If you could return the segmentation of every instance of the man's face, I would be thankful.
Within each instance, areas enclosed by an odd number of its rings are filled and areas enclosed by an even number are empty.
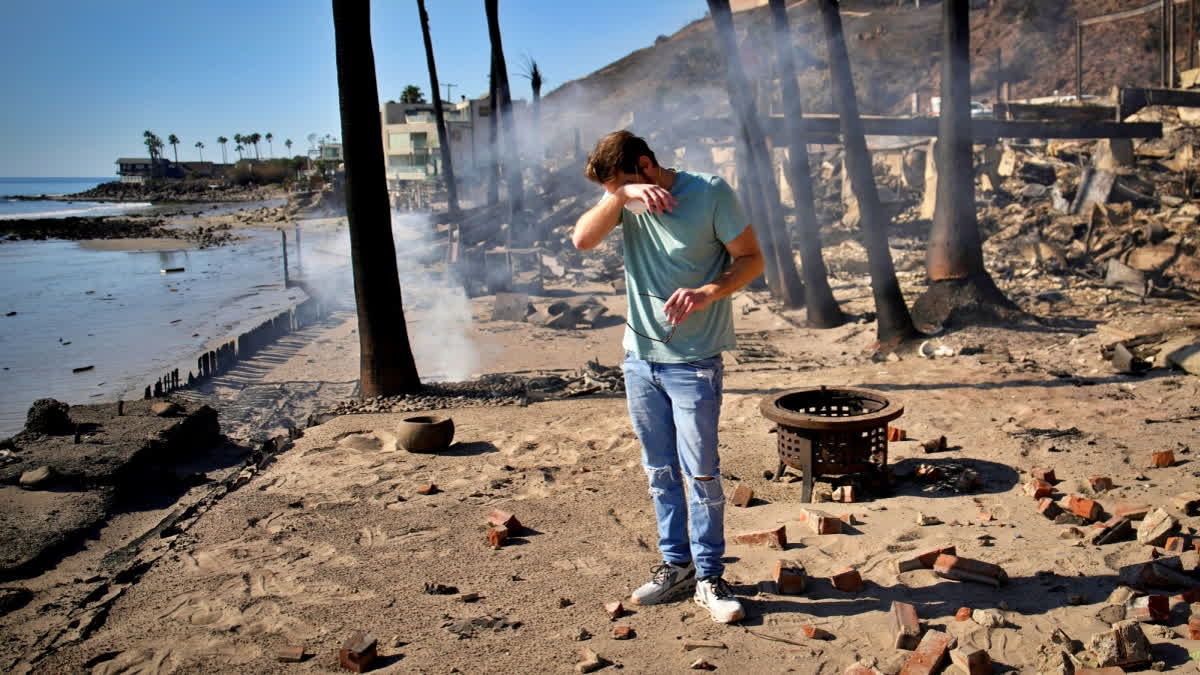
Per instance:
[[[643,183],[648,183],[652,181],[639,169],[632,173],[626,173],[618,169],[613,178],[602,184],[606,191],[611,194],[621,187],[628,184]]]

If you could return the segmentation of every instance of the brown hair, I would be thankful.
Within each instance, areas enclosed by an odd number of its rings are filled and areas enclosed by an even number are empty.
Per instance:
[[[644,139],[626,130],[622,130],[603,136],[589,155],[584,175],[591,181],[602,184],[614,178],[618,170],[631,175],[639,169],[638,161],[640,157],[645,156],[649,158],[653,166],[658,167],[656,158]]]

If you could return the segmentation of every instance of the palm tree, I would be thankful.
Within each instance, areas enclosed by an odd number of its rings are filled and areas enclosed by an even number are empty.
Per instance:
[[[178,163],[178,144],[182,141],[174,134],[170,134],[168,137],[167,142],[173,146],[174,154],[174,160],[177,165]]]
[[[285,147],[286,147],[289,154],[290,155],[291,148],[293,144],[293,142],[290,138],[285,140]]]
[[[540,93],[543,82],[542,74],[536,61],[526,55],[525,72],[520,74],[530,81],[532,92],[532,111],[533,133],[536,147],[535,152],[536,161],[535,166],[539,182],[544,181],[544,169],[543,165],[544,153],[541,142],[540,127]]]
[[[150,155],[151,173],[151,179],[155,178],[159,172],[158,160],[161,156],[161,152],[164,146],[162,141],[156,134],[149,130],[145,130],[143,134],[144,142]]]
[[[497,204],[499,199],[499,180],[500,176],[499,155],[499,119],[498,92],[496,84],[496,69],[493,55],[489,76],[489,85],[488,104],[490,109],[489,122],[489,146],[487,172],[488,176],[487,197],[487,205],[494,208]]]
[[[840,115],[846,166],[861,213],[860,225],[863,230],[863,243],[866,249],[877,318],[877,351],[889,351],[903,341],[918,336],[900,289],[887,241],[887,224],[874,180],[871,158],[867,148],[842,28],[837,0],[817,0],[826,33],[833,99]]]
[[[448,199],[448,209],[451,214],[458,212],[457,188],[454,177],[450,139],[446,127],[440,92],[430,34],[428,17],[423,0],[417,0],[418,7],[431,83],[431,90],[434,94],[434,109]]]
[[[200,162],[203,162],[203,149],[205,146],[203,142],[197,141],[194,145],[199,151]]]
[[[941,82],[942,107],[938,125],[937,162],[939,178],[926,262],[930,286],[914,304],[914,314],[924,323],[941,326],[957,310],[972,309],[982,316],[1010,319],[1021,312],[997,287],[984,266],[976,213],[970,111],[970,58],[969,3],[964,0],[943,0],[944,29]]]
[[[254,146],[256,160],[260,159],[259,150],[259,143],[263,137],[258,132],[254,132],[243,139]]]
[[[273,157],[273,133],[269,132],[265,134],[265,139],[269,145],[269,157]]]
[[[227,137],[222,136],[218,136],[217,141],[221,147],[222,153],[222,163],[227,165],[226,149],[226,145],[229,140]]]
[[[799,244],[805,288],[806,322],[810,327],[829,328],[841,325],[845,320],[828,283],[826,267],[822,257],[818,223],[816,216],[806,136],[800,124],[803,118],[794,60],[794,49],[791,39],[785,0],[769,0],[774,23],[776,48],[782,87],[783,102],[788,113],[789,151],[788,181],[792,188],[799,234]]]
[[[333,0],[337,72],[345,165],[345,200],[349,229],[360,342],[360,392],[363,397],[412,393],[422,389],[408,337],[391,228],[390,207],[386,183],[376,75],[371,37],[369,0]]]
[[[726,87],[739,124],[740,146],[746,161],[744,173],[748,180],[747,194],[752,198],[747,205],[764,254],[768,285],[775,297],[788,307],[799,307],[803,302],[804,290],[797,271],[781,211],[781,204],[772,164],[749,85],[739,57],[729,0],[707,0],[718,38],[726,56]]]
[[[523,196],[523,179],[512,111],[511,96],[498,17],[498,0],[485,0],[485,4],[497,87],[499,95],[499,109],[504,132],[506,151],[506,159],[504,173],[509,192],[511,215],[511,227],[521,232],[524,226],[518,227],[517,219],[521,219]],[[522,236],[529,234],[523,231]]]
[[[234,142],[238,147],[234,149],[238,151],[239,157],[240,162],[242,158],[242,150],[244,146],[248,141],[242,134],[235,134],[233,138]]]
[[[239,163],[243,158],[242,154],[244,149],[242,144],[239,143],[235,148],[235,150],[238,154],[239,160]]]
[[[405,104],[422,104],[426,103],[424,95],[418,86],[409,83],[404,89],[400,98],[400,103]]]

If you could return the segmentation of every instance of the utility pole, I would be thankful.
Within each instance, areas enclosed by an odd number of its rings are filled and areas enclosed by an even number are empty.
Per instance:
[[[447,92],[445,101],[453,103],[450,92],[453,87],[458,85],[454,83],[443,83],[443,86],[446,87]]]
[[[1195,31],[1196,25],[1195,4],[1195,0],[1189,0],[1187,8],[1188,14],[1188,59],[1187,61],[1189,69],[1196,68],[1196,63],[1195,59],[1196,53],[1196,38]]]
[[[1167,80],[1168,64],[1168,54],[1167,50],[1168,36],[1168,11],[1171,6],[1172,0],[1161,0],[1160,5],[1160,86],[1165,88],[1171,86]]]

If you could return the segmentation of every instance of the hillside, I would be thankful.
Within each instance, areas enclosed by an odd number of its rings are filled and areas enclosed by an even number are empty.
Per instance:
[[[706,17],[585,77],[565,83],[544,98],[548,114],[594,132],[627,124],[629,112],[634,113],[637,129],[664,124],[681,109],[689,116],[707,116],[727,109],[722,58],[711,21]],[[1036,0],[993,0],[972,11],[973,88],[978,99],[991,102],[995,97],[998,51],[1004,60],[1000,73],[1009,83],[1012,98],[1075,92],[1075,20],[1143,6],[1146,0],[1071,0],[1049,3]],[[869,114],[903,114],[909,110],[912,92],[919,92],[925,109],[930,96],[938,95],[941,47],[941,4],[925,0],[920,9],[890,0],[848,0],[842,3],[843,19],[862,113]],[[1115,84],[1157,85],[1158,14],[1152,14],[1085,30],[1084,93],[1106,95]],[[802,0],[789,6],[792,37],[807,112],[833,112],[827,76],[826,44],[814,1]],[[766,6],[735,14],[742,61],[752,81],[769,84],[773,78],[771,20]],[[1179,64],[1186,59],[1186,9],[1177,7]]]

